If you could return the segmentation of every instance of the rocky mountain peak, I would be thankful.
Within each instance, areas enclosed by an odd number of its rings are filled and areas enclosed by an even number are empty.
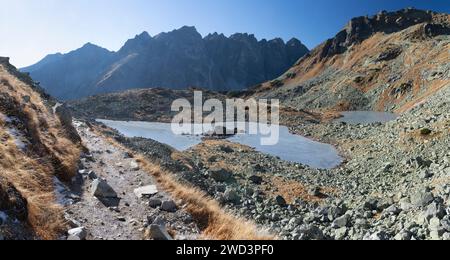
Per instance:
[[[9,64],[10,58],[8,57],[0,57],[0,64]]]
[[[301,41],[294,37],[295,38],[293,38],[286,42],[286,45],[291,46],[299,46],[303,45]]]
[[[111,52],[105,48],[99,46],[89,42],[85,44],[80,48],[79,49],[69,53],[70,54],[74,54],[74,53],[78,54],[82,53],[80,54],[88,55],[99,54],[101,55],[110,54]]]
[[[148,32],[145,31],[140,34],[136,35],[133,39],[129,39],[124,45],[119,52],[132,52],[139,51],[147,46],[148,44],[152,39]]]
[[[230,39],[243,42],[248,42],[257,43],[258,41],[254,34],[242,33],[236,33],[232,35],[231,34]]]
[[[375,34],[381,32],[387,34],[398,32],[418,24],[427,23],[432,23],[436,13],[429,11],[425,11],[412,8],[408,8],[399,11],[393,12],[382,11],[372,17],[366,16],[357,17],[350,20],[343,30],[338,33],[335,37],[325,42],[321,55],[321,58],[327,57],[345,52],[347,48],[355,44],[360,43]]]
[[[142,32],[141,34],[137,35],[136,36],[134,39],[145,40],[150,40],[151,38],[151,37],[147,31]]]

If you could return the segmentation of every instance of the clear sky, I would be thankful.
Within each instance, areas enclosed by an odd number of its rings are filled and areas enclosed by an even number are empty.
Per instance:
[[[310,48],[335,35],[352,17],[373,14],[381,10],[395,10],[412,6],[422,9],[428,9],[450,13],[449,0],[0,0],[0,56],[10,56],[13,64],[19,67],[33,64],[49,53],[66,52],[78,48],[88,41],[111,50],[118,50],[128,38],[145,31],[153,35],[163,31],[169,31],[185,25],[195,26],[202,35],[217,31],[229,35],[236,32],[247,32],[255,34],[258,39],[265,38],[281,37],[286,40],[296,36]]]

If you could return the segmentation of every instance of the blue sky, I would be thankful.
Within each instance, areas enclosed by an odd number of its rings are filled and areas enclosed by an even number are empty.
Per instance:
[[[296,36],[310,48],[335,35],[352,17],[377,13],[381,10],[395,10],[410,6],[449,13],[450,5],[448,0],[0,0],[0,34],[2,38],[0,42],[0,56],[10,56],[12,63],[19,67],[33,64],[49,53],[66,52],[78,48],[88,41],[113,50],[119,49],[127,39],[145,30],[154,35],[163,31],[169,31],[185,25],[195,26],[202,35],[217,31],[229,35],[236,32],[245,32],[254,33],[258,39],[265,38],[281,37],[286,40]]]

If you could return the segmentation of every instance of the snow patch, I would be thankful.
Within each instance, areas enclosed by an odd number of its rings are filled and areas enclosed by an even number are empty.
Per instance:
[[[4,122],[6,126],[6,130],[9,135],[14,138],[14,141],[16,145],[20,150],[25,151],[29,143],[25,135],[15,127],[15,123],[16,125],[21,120],[15,117],[11,117],[7,116],[2,113],[0,113],[0,120]]]

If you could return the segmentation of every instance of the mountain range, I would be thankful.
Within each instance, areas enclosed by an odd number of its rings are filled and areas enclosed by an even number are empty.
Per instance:
[[[217,91],[241,90],[280,76],[300,58],[308,53],[308,49],[298,40],[294,38],[285,43],[282,39],[264,40],[258,41],[254,35],[238,33],[227,37],[222,34],[215,33],[202,37],[195,28],[186,26],[179,29],[166,33],[159,34],[153,37],[145,32],[127,41],[119,51],[113,52],[90,43],[78,49],[66,54],[55,54],[49,55],[36,64],[22,69],[23,72],[27,72],[47,90],[49,94],[63,100],[76,99],[96,94],[114,92],[137,88],[161,87],[172,89],[183,89],[194,86]]]

